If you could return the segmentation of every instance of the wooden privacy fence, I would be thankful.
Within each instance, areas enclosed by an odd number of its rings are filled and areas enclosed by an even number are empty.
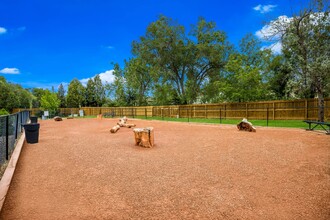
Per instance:
[[[244,118],[251,119],[287,120],[306,120],[304,119],[314,120],[318,119],[318,99],[300,99],[302,100],[280,101],[250,102],[244,103],[228,103],[206,104],[182,105],[160,106],[130,107],[92,107],[72,108],[60,108],[59,111],[60,115],[79,114],[79,110],[83,110],[85,116],[88,116],[102,114],[110,116],[145,117],[165,117],[188,118],[213,118],[236,119],[240,119]],[[330,98],[325,98],[325,121],[330,121]],[[35,115],[36,111],[40,111],[40,109],[30,109],[32,114]]]

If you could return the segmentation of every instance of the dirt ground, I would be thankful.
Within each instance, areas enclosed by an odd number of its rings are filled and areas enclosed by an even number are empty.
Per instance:
[[[154,126],[155,135],[155,147],[150,149],[134,146],[134,135],[132,129],[122,127],[115,135],[109,132],[110,128],[116,124],[117,119],[73,119],[60,122],[51,120],[41,121],[39,144],[24,144],[19,162],[1,214],[0,219],[114,219],[309,219],[330,219],[330,136],[323,133],[311,132],[299,129],[258,128],[256,133],[238,131],[235,126],[225,125],[207,125],[158,121],[128,120],[139,127]]]

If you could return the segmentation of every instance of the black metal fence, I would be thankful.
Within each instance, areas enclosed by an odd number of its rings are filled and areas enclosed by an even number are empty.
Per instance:
[[[12,153],[16,145],[16,142],[20,136],[22,132],[23,127],[22,125],[27,123],[29,119],[30,113],[29,111],[22,111],[17,113],[9,115],[1,116],[0,117],[0,166],[1,166],[8,160],[9,160]]]

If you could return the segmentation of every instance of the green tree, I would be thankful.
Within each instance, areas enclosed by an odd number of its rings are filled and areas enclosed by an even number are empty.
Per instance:
[[[61,83],[58,88],[57,95],[57,96],[60,101],[60,108],[65,108],[66,106],[66,100],[64,87],[62,83]]]
[[[70,108],[80,108],[85,102],[85,89],[84,87],[79,80],[75,78],[70,83],[68,87],[67,100],[67,106]]]
[[[5,109],[10,112],[15,108],[30,108],[32,105],[33,95],[28,91],[17,84],[8,83],[4,77],[0,77],[0,109],[4,108]]]
[[[57,110],[59,107],[61,103],[61,102],[60,98],[59,100],[56,93],[55,92],[51,92],[47,90],[46,90],[45,94],[41,97],[41,107],[43,110],[47,110],[50,111],[50,115],[54,115]]]
[[[35,108],[39,108],[41,105],[41,98],[46,92],[46,90],[41,88],[32,88],[31,92],[35,98],[33,100],[33,107]]]
[[[292,90],[295,89],[290,87],[290,83],[289,83],[291,75],[291,72],[288,66],[286,65],[285,60],[283,55],[275,55],[271,62],[269,66],[266,71],[268,74],[269,89],[270,91],[273,95],[274,99],[287,99],[291,97]]]
[[[114,67],[114,71],[113,73],[115,77],[114,81],[112,85],[112,89],[114,92],[114,101],[116,106],[126,106],[128,105],[127,101],[126,88],[127,88],[126,83],[126,79],[125,79],[123,71],[118,64],[115,64]]]
[[[181,104],[194,102],[199,95],[202,85],[210,75],[215,74],[225,65],[227,51],[230,47],[227,41],[224,33],[215,29],[215,23],[206,21],[203,18],[199,19],[198,24],[193,27],[189,35],[187,35],[183,26],[176,23],[168,17],[161,16],[158,20],[150,24],[147,28],[145,36],[141,37],[139,42],[133,42],[133,55],[145,61],[152,68],[154,73],[158,73],[153,78],[156,84],[163,85],[166,83],[174,88],[176,92]],[[158,96],[164,93],[159,93]],[[154,90],[156,92],[161,90]]]
[[[136,104],[139,106],[147,105],[148,93],[151,91],[152,87],[152,82],[153,70],[150,65],[148,65],[146,61],[138,57],[137,58],[133,58],[128,61],[125,62],[125,69],[124,71],[125,77],[127,81],[127,85],[131,90],[131,94],[134,94],[136,97]]]
[[[95,89],[95,84],[93,79],[91,77],[87,82],[86,88],[85,92],[86,90],[86,105],[92,107],[96,106]]]
[[[87,83],[86,90],[86,102],[87,106],[97,107],[101,106],[105,103],[106,97],[106,89],[101,80],[100,76],[98,75],[97,74],[94,78],[90,78]]]
[[[290,68],[291,72],[291,82],[300,87],[297,90],[300,97],[308,98],[317,96],[319,101],[318,104],[318,118],[320,121],[324,121],[324,96],[330,93],[329,89],[330,61],[330,23],[329,6],[325,5],[326,1],[319,0],[317,1],[312,1],[309,7],[307,7],[299,11],[299,13],[286,22],[282,20],[277,20],[270,23],[274,30],[274,36],[281,35],[281,40],[283,47],[283,53],[286,59],[287,64]]]
[[[271,95],[271,93],[268,89],[268,79],[267,70],[271,61],[272,55],[270,50],[261,49],[261,42],[251,34],[247,34],[240,42],[239,47],[239,51],[231,54],[225,68],[216,79],[211,81],[212,86],[208,86],[206,91],[207,93],[217,97],[216,101],[227,101],[242,102],[262,100],[268,99]]]
[[[95,91],[94,93],[96,105],[98,107],[102,106],[105,102],[106,95],[105,90],[105,86],[103,84],[99,74],[97,74],[93,79],[95,87]]]

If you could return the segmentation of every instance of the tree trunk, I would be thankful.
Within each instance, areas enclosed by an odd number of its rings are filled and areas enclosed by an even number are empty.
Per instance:
[[[324,122],[324,101],[323,92],[319,90],[318,91],[318,121],[323,122]]]

